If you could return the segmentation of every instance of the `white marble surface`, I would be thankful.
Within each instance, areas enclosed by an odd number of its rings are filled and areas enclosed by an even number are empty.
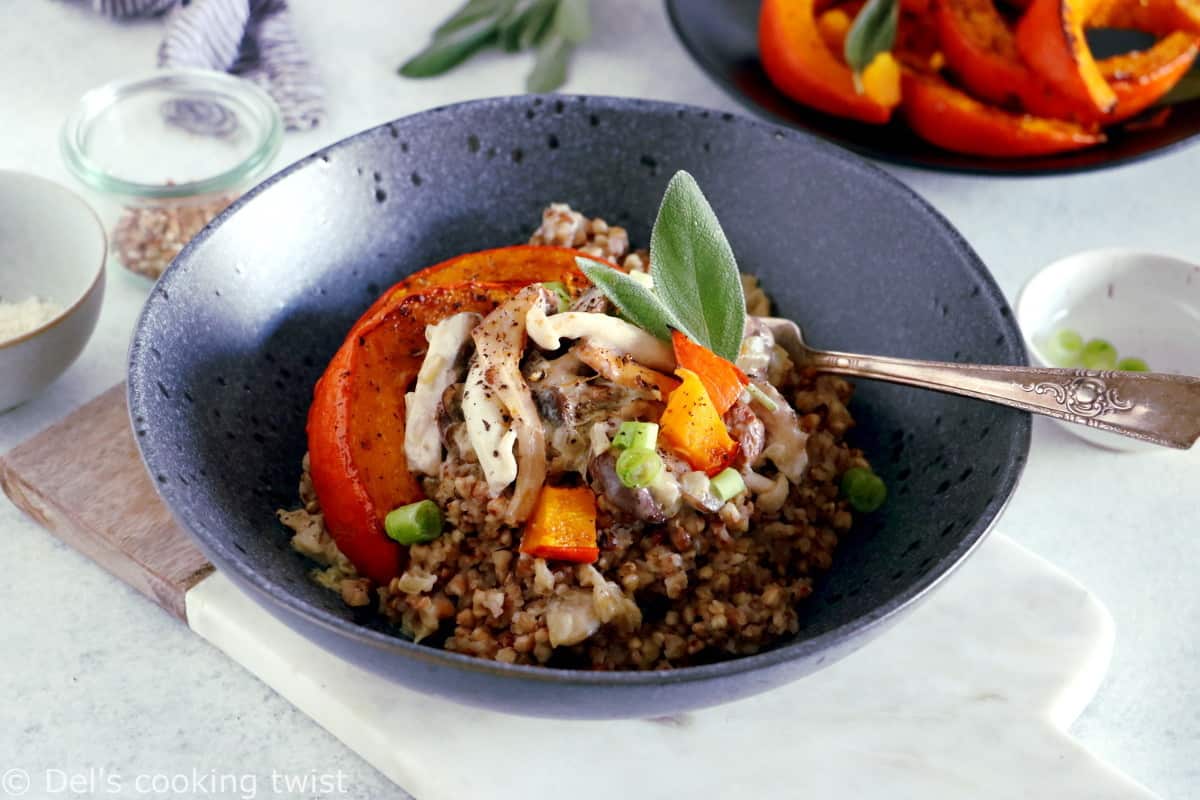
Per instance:
[[[126,771],[220,770],[231,775],[343,770],[354,796],[386,797],[391,783],[255,679],[132,592],[54,540],[0,499],[0,530],[13,568],[0,586],[0,666],[8,701],[0,707],[0,774],[11,764],[33,769],[118,765]],[[1101,598],[1113,614],[1118,632],[1111,668],[1094,701],[1071,728],[1086,746],[1167,798],[1200,794],[1200,639],[1195,634],[1200,598],[1194,577],[1200,558],[1200,452],[1129,455],[1099,451],[1038,420],[1029,466],[1002,525],[1010,535],[1073,574]],[[1129,246],[1200,258],[1196,192],[1200,146],[1150,162],[1094,175],[1016,180],[975,178],[895,170],[955,223],[986,261],[1010,298],[1040,265],[1076,250],[1104,246]],[[329,88],[331,117],[323,129],[288,137],[279,165],[353,131],[432,105],[480,96],[518,92],[528,64],[522,59],[483,58],[442,80],[412,83],[394,76],[394,69],[452,4],[345,0],[334,15],[320,0],[292,0],[299,27]],[[120,25],[103,22],[67,0],[9,0],[0,34],[0,165],[68,180],[57,153],[58,125],[81,93],[101,82],[150,68],[161,29],[156,21]],[[694,67],[671,35],[659,3],[648,0],[605,0],[593,42],[577,58],[567,91],[639,95],[738,110]],[[78,363],[35,402],[0,417],[0,450],[6,449],[121,379],[128,335],[145,288],[115,273],[97,333]]]
[[[1113,624],[1103,606],[1078,583],[1003,535],[994,535],[946,585],[903,622],[849,657],[808,678],[761,696],[718,707],[654,720],[578,722],[522,718],[465,707],[398,687],[327,654],[276,620],[220,574],[205,580],[187,594],[188,620],[195,631],[241,663],[421,800],[519,800],[552,796],[569,785],[572,799],[705,797],[716,786],[723,796],[779,800],[801,796],[938,800],[1052,797],[1056,800],[1152,800],[1153,794],[1098,761],[1063,732],[1095,693],[1112,651]],[[422,735],[410,735],[418,719]],[[472,768],[459,767],[466,753]]]

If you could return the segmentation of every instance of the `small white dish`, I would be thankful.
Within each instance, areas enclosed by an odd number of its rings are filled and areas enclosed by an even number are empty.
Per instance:
[[[1200,265],[1175,257],[1124,249],[1101,249],[1077,253],[1054,262],[1035,274],[1021,290],[1016,306],[1016,316],[1032,360],[1040,366],[1054,366],[1043,351],[1046,337],[1061,329],[1073,329],[1086,339],[1101,338],[1115,345],[1120,357],[1142,357],[1154,372],[1200,375]],[[1168,451],[1156,445],[1075,424],[1061,423],[1068,431],[1098,446],[1125,451]]]
[[[61,312],[32,331],[0,342],[0,411],[7,410],[32,398],[73,364],[93,332],[102,305],[107,244],[104,229],[93,210],[74,193],[52,181],[24,173],[0,170],[0,298],[16,303],[33,296],[61,307]]]

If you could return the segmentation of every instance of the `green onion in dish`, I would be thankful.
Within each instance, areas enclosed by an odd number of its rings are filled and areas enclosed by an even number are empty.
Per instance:
[[[1063,328],[1056,331],[1047,337],[1043,346],[1048,361],[1053,365],[1061,367],[1070,367],[1078,365],[1084,348],[1084,341],[1080,333],[1072,329]]]
[[[435,540],[442,534],[443,522],[440,510],[433,501],[427,499],[399,507],[388,513],[385,519],[385,529],[388,536],[402,545],[425,543]]]
[[[566,311],[570,306],[571,302],[571,298],[564,284],[561,281],[543,282],[542,286],[553,293],[557,299],[559,312]]]
[[[631,448],[622,451],[618,457],[615,464],[616,473],[622,484],[628,488],[637,489],[648,487],[657,480],[664,470],[664,465],[661,458],[655,450],[646,448]]]
[[[621,450],[641,449],[652,450],[656,449],[659,427],[658,423],[627,421],[621,424],[612,442],[612,447]]]
[[[887,490],[883,480],[869,470],[861,467],[856,467],[846,471],[842,477],[841,486],[842,493],[856,511],[867,513],[875,511],[883,505],[887,495]]]
[[[1135,357],[1126,357],[1119,360],[1116,365],[1116,369],[1121,371],[1144,372],[1150,371],[1150,367],[1145,360]]]
[[[1088,341],[1084,346],[1080,356],[1080,363],[1085,369],[1100,370],[1110,370],[1116,368],[1117,358],[1117,350],[1111,343],[1103,339],[1095,338]]]
[[[759,403],[767,412],[774,412],[778,410],[778,405],[774,399],[761,390],[758,386],[753,383],[749,383],[745,388],[753,401]]]
[[[727,502],[746,490],[744,480],[738,471],[732,468],[727,468],[711,479],[710,490],[720,501]]]

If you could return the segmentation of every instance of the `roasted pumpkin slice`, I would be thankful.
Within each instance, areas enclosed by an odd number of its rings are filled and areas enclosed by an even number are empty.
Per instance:
[[[991,0],[938,0],[935,12],[939,38],[947,66],[959,83],[978,99],[1011,110],[1019,108],[1039,116],[1069,119],[1078,105],[1067,100],[1034,75],[1022,60],[1012,31]]]
[[[426,288],[472,281],[495,282],[518,282],[525,283],[560,281],[573,295],[590,285],[581,271],[576,267],[575,259],[582,254],[575,249],[540,245],[518,245],[463,254],[416,272],[387,289],[361,317],[355,328],[379,317],[408,294]]]
[[[423,499],[422,489],[407,467],[405,456],[405,396],[420,369],[426,346],[425,327],[460,312],[486,313],[518,291],[526,282],[467,283],[418,289],[393,302],[374,319],[358,324],[338,350],[316,386],[307,424],[311,477],[327,527],[338,547],[362,574],[382,584],[401,573],[404,549],[384,534],[383,519],[393,508]]]
[[[1052,154],[1085,148],[1105,141],[1103,134],[1091,131],[1075,123],[1008,112],[980,102],[935,76],[918,74],[906,69],[903,82],[904,112],[909,124],[918,135],[937,146],[960,153],[996,157],[1027,157]]]
[[[1109,116],[1112,122],[1128,119],[1154,104],[1168,92],[1191,68],[1196,59],[1198,50],[1197,38],[1189,33],[1178,31],[1162,38],[1150,48],[1104,59],[1099,64],[1103,74],[1117,95],[1117,106]]]
[[[827,113],[875,124],[886,124],[899,100],[899,74],[893,69],[875,70],[886,74],[864,76],[864,92],[857,91],[851,70],[828,45],[817,22],[813,0],[766,0],[762,3],[759,19],[759,47],[762,64],[772,83],[793,100]]]
[[[1135,29],[1162,36],[1178,31],[1200,35],[1200,0],[1098,0],[1098,4],[1089,21],[1092,27],[1102,27]]]
[[[1196,38],[1181,32],[1170,34],[1148,49],[1111,57],[1098,62],[1100,72],[1117,97],[1117,106],[1105,115],[1067,99],[1031,71],[1021,59],[1012,33],[991,0],[939,0],[937,10],[939,34],[947,64],[960,83],[976,98],[1011,109],[1020,108],[1032,114],[1090,124],[1110,124],[1137,114],[1161,98],[1190,67],[1196,56]]]
[[[1098,0],[1033,0],[1017,24],[1015,39],[1021,57],[1037,76],[1048,84],[1059,94],[1088,110],[1101,114],[1107,114],[1113,111],[1117,103],[1116,93],[1105,79],[1091,52],[1084,35],[1084,29]]]

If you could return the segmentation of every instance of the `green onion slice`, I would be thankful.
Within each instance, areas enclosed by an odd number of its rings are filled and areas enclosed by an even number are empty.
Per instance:
[[[570,306],[571,302],[571,297],[563,283],[558,281],[543,282],[542,286],[553,293],[556,297],[558,302],[558,312],[566,311]]]
[[[612,442],[612,446],[618,450],[639,449],[652,450],[656,448],[659,427],[658,423],[627,421],[621,424]]]
[[[1096,370],[1111,370],[1116,367],[1117,359],[1117,350],[1111,343],[1103,339],[1096,338],[1088,341],[1084,346],[1080,356],[1080,362],[1084,368]]]
[[[1079,363],[1084,347],[1084,341],[1082,337],[1077,331],[1063,328],[1056,331],[1047,337],[1044,344],[1044,348],[1047,359],[1051,364],[1062,367],[1070,367],[1075,366]]]
[[[720,501],[726,502],[744,492],[746,488],[743,478],[738,471],[732,468],[727,468],[711,479],[710,490]]]
[[[754,383],[750,383],[746,386],[746,390],[754,401],[761,405],[769,412],[774,412],[779,409],[777,402],[756,385]]]
[[[431,500],[426,499],[421,501],[396,508],[387,514],[385,521],[385,531],[389,537],[401,544],[408,545],[430,542],[441,536],[443,523],[440,508]]]
[[[1116,370],[1139,372],[1146,372],[1150,371],[1150,367],[1146,361],[1140,358],[1134,357],[1126,357],[1119,360],[1116,366]]]
[[[630,448],[621,452],[616,461],[616,472],[623,485],[629,488],[636,489],[644,488],[652,484],[662,473],[664,469],[663,461],[655,450],[644,448]]]

